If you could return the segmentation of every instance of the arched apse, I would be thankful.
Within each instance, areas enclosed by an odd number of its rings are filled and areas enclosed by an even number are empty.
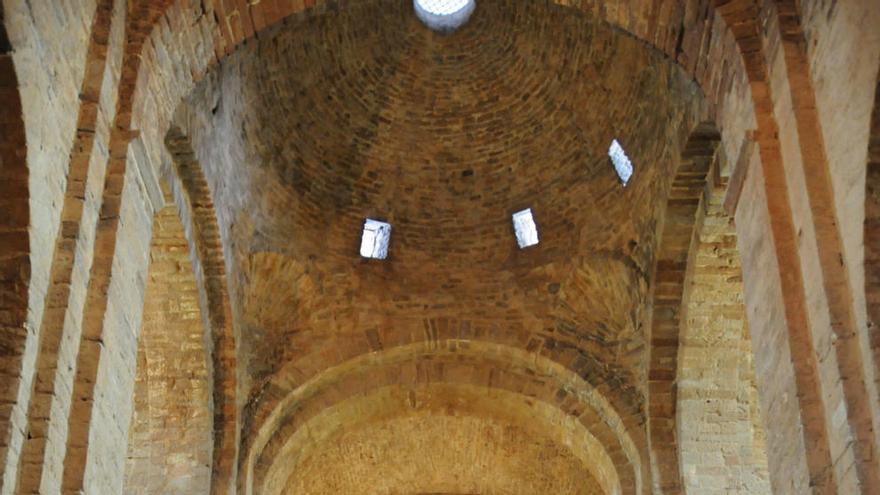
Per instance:
[[[199,296],[185,234],[176,206],[168,200],[154,218],[150,251],[150,266],[145,295],[143,323],[139,337],[132,423],[130,427],[124,493],[135,494],[178,493],[209,493],[211,480],[212,432],[211,391],[204,326],[199,303]]]
[[[0,370],[0,402],[19,406],[10,408],[4,406],[0,416],[0,472],[9,472],[6,468],[7,462],[15,460],[8,458],[12,429],[24,427],[17,421],[24,421],[20,397],[23,390],[28,387],[21,385],[22,369],[28,332],[26,325],[28,310],[28,293],[31,275],[30,244],[28,227],[30,220],[27,149],[20,94],[12,53],[12,46],[6,32],[4,9],[0,3],[0,209],[3,213],[0,217]]]
[[[688,300],[682,324],[678,358],[676,426],[684,492],[694,494],[720,494],[724,493],[769,494],[770,490],[764,439],[764,429],[756,387],[750,335],[745,316],[741,267],[733,219],[724,213],[722,201],[727,185],[723,182],[712,188],[711,195],[705,198],[705,214],[694,245],[693,265],[687,284]]]
[[[579,445],[580,455],[606,493],[645,493],[647,487],[642,480],[644,444],[637,431],[630,430],[599,389],[592,387],[576,374],[549,360],[512,347],[485,342],[461,340],[439,340],[435,342],[397,346],[378,353],[364,354],[328,369],[284,395],[273,412],[262,423],[250,449],[246,452],[239,478],[241,492],[257,494],[277,490],[282,482],[291,475],[303,444],[290,440],[302,431],[311,431],[307,425],[324,415],[338,428],[367,409],[379,407],[378,416],[394,415],[399,408],[391,406],[392,400],[351,408],[346,401],[376,393],[383,389],[394,389],[405,398],[414,390],[440,386],[454,388],[458,386],[481,390],[484,410],[475,405],[471,413],[520,419],[520,423],[539,422],[546,433],[561,443]],[[456,394],[444,395],[426,393],[435,400],[467,409],[467,403],[477,403]],[[510,407],[493,404],[491,397],[511,397]],[[291,365],[283,382],[295,381],[299,370]],[[330,412],[339,407],[349,410],[349,415]],[[599,439],[590,444],[589,438]]]
[[[356,493],[358,484],[363,483],[381,493],[502,493],[530,495],[540,493],[591,494],[620,494],[614,471],[607,468],[610,462],[598,441],[577,420],[546,404],[512,392],[458,384],[432,383],[410,386],[383,387],[332,405],[305,423],[288,440],[294,451],[279,458],[269,471],[266,488],[260,493],[303,493],[311,489],[318,493]],[[329,475],[321,468],[335,460],[344,466]]]
[[[687,140],[674,176],[668,197],[653,277],[650,352],[648,368],[648,426],[654,473],[654,490],[663,493],[680,493],[682,489],[678,439],[675,428],[678,387],[678,358],[682,329],[686,316],[688,295],[687,282],[691,270],[696,241],[703,219],[706,198],[710,184],[717,173],[716,156],[720,136],[712,123],[702,123],[693,130]]]

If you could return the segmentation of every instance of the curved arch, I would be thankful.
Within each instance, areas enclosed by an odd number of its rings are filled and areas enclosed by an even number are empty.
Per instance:
[[[284,3],[252,2],[240,6],[222,2],[192,2],[179,0],[162,2],[168,23],[139,25],[149,36],[143,52],[144,62],[135,98],[133,121],[140,122],[150,152],[155,158],[163,154],[160,147],[177,105],[209,71],[213,66],[264,30],[304,15],[316,15],[346,7],[349,2],[330,2],[323,0]],[[699,0],[688,7],[662,5],[651,0],[570,3],[562,0],[553,0],[556,7],[583,14],[622,30],[660,51],[685,70],[699,85],[713,106],[711,111],[719,117],[729,108],[739,109],[725,102],[725,92],[738,82],[745,69],[732,33],[722,17],[716,14],[713,0]],[[737,121],[742,117],[731,114],[728,120]]]
[[[393,419],[423,415],[485,418],[502,423],[516,425],[526,430],[530,436],[549,439],[555,444],[566,447],[605,494],[620,494],[621,489],[612,458],[608,456],[599,440],[576,418],[568,415],[554,406],[519,393],[483,386],[434,382],[395,386],[378,387],[328,406],[316,415],[304,422],[299,429],[287,438],[267,473],[265,488],[255,493],[277,494],[279,489],[289,485],[302,461],[340,433]],[[546,491],[531,493],[552,493]]]
[[[308,355],[301,355],[275,372],[271,379],[256,388],[242,416],[242,440],[238,479],[243,480],[242,470],[247,458],[255,449],[260,450],[268,435],[264,430],[265,425],[279,422],[278,418],[303,391],[360,363],[364,366],[377,361],[376,355],[395,356],[407,352],[423,353],[438,350],[445,352],[473,352],[478,348],[486,356],[505,356],[520,367],[526,367],[530,363],[539,363],[542,369],[552,370],[552,376],[565,377],[563,383],[580,383],[602,395],[603,409],[619,419],[614,422],[628,432],[644,459],[642,476],[647,480],[647,442],[644,435],[644,405],[640,402],[631,402],[616,389],[623,383],[611,375],[610,370],[589,353],[562,339],[543,338],[526,328],[516,327],[501,332],[496,328],[486,328],[480,321],[428,318],[423,321],[413,322],[415,326],[396,328],[392,331],[368,329],[353,333],[344,347],[329,339],[311,344]],[[548,397],[557,391],[548,384]],[[566,395],[558,397],[560,401],[572,399]],[[502,369],[510,365],[499,361]]]
[[[109,149],[98,217],[101,226],[96,229],[94,240],[96,247],[89,272],[76,359],[71,406],[67,419],[67,436],[61,473],[61,484],[68,490],[92,490],[89,485],[99,479],[91,476],[91,464],[101,456],[122,457],[124,440],[114,445],[108,442],[117,452],[89,440],[97,424],[95,412],[101,413],[107,410],[93,405],[101,401],[100,383],[104,380],[99,368],[105,349],[102,344],[110,328],[105,318],[111,299],[107,288],[112,282],[117,249],[122,224],[121,219],[127,206],[133,204],[124,193],[130,183],[126,178],[129,144],[139,133],[132,128],[132,115],[134,96],[143,59],[142,50],[144,42],[149,33],[144,25],[154,25],[164,9],[141,2],[121,2],[121,8],[125,10],[123,26],[124,39],[119,69],[118,92],[107,145]],[[122,472],[113,472],[112,483],[121,482]],[[124,439],[126,432],[116,430],[116,434]]]
[[[16,477],[8,475],[7,463],[15,459],[8,459],[13,428],[23,428],[15,422],[24,420],[21,397],[28,387],[20,378],[28,332],[26,326],[31,269],[29,231],[30,213],[29,176],[27,162],[27,148],[22,106],[12,53],[12,47],[5,29],[5,18],[2,4],[0,4],[0,209],[3,213],[0,217],[0,369],[5,370],[0,376],[0,398],[4,404],[16,404],[16,408],[6,408],[0,415],[0,471],[3,481],[10,482]]]
[[[648,488],[644,481],[647,460],[643,458],[645,442],[636,427],[618,414],[600,390],[595,389],[577,374],[549,359],[522,349],[483,341],[450,339],[392,347],[380,352],[363,354],[339,364],[297,386],[293,386],[286,392],[274,391],[273,396],[282,396],[270,416],[258,425],[258,431],[250,449],[242,459],[239,475],[240,488],[245,493],[252,493],[251,481],[260,486],[270,459],[274,458],[286,440],[308,416],[316,414],[326,405],[343,399],[365,383],[373,387],[411,382],[424,383],[454,380],[460,383],[486,386],[523,394],[548,403],[583,422],[604,443],[616,465],[623,493],[642,493]],[[288,379],[296,380],[299,371],[291,365],[287,368]],[[279,435],[279,430],[291,432]]]
[[[686,317],[682,324],[676,381],[677,388],[676,429],[682,473],[682,491],[693,494],[730,491],[738,493],[771,493],[764,440],[764,431],[756,385],[751,341],[746,320],[741,263],[737,247],[736,229],[732,218],[725,214],[721,200],[728,185],[722,180],[705,200],[705,218],[697,234],[688,289]],[[721,456],[722,451],[736,454]]]
[[[201,167],[198,162],[189,139],[178,127],[172,126],[166,137],[166,146],[171,154],[175,169],[172,182],[175,197],[187,225],[187,238],[190,244],[193,263],[211,349],[211,365],[214,438],[212,462],[211,493],[226,493],[230,488],[234,467],[238,453],[238,407],[236,401],[236,346],[226,278],[225,262],[212,197]]]
[[[454,338],[473,329],[473,337],[461,336],[465,339],[486,340],[511,346],[534,349],[535,353],[554,360],[584,377],[595,387],[602,387],[607,396],[630,394],[621,400],[609,399],[636,436],[644,438],[644,428],[643,369],[640,361],[638,368],[629,366],[631,361],[641,360],[644,350],[642,343],[643,333],[636,323],[625,327],[638,334],[638,344],[629,345],[630,341],[620,343],[625,339],[595,338],[588,333],[595,327],[585,323],[579,329],[575,314],[587,298],[580,295],[590,288],[599,286],[603,274],[624,273],[639,291],[619,291],[630,297],[639,299],[639,304],[643,304],[646,299],[647,276],[641,266],[649,267],[648,259],[634,258],[625,247],[621,249],[609,248],[601,252],[601,266],[588,275],[589,270],[583,270],[578,274],[575,270],[567,271],[561,264],[543,268],[549,277],[560,277],[564,285],[572,279],[572,290],[566,294],[566,304],[558,306],[571,318],[558,324],[552,321],[540,322],[531,313],[524,316],[524,322],[510,325],[489,323],[489,317],[479,321],[481,317],[468,314],[462,319],[473,319],[473,325],[450,318],[441,317],[447,312],[431,311],[442,315],[433,322],[431,317],[425,318],[404,315],[399,319],[408,321],[385,326],[382,322],[351,325],[344,324],[348,310],[342,310],[327,326],[317,325],[306,327],[307,322],[293,321],[292,314],[279,310],[289,306],[275,299],[276,294],[282,300],[292,294],[297,295],[296,285],[291,286],[275,284],[268,274],[283,271],[279,264],[267,266],[250,279],[259,280],[259,285],[254,291],[254,298],[266,301],[276,309],[272,314],[286,320],[278,323],[288,335],[267,347],[270,353],[252,353],[261,361],[252,366],[260,366],[289,349],[289,353],[277,361],[294,360],[289,373],[282,373],[280,378],[269,378],[247,391],[251,393],[245,410],[242,414],[242,462],[248,454],[254,431],[261,425],[276,403],[295,387],[297,381],[308,378],[319,372],[326,366],[335,364],[360,354],[421,340],[432,342],[436,339]],[[229,205],[248,197],[237,193],[236,186],[248,183],[243,180],[228,180],[231,176],[225,172],[246,169],[224,161],[222,146],[205,146],[214,136],[199,130],[205,122],[214,129],[224,129],[223,125],[212,126],[212,113],[219,122],[235,115],[235,103],[215,98],[210,106],[198,105],[199,111],[190,119],[197,122],[191,129],[193,141],[199,145],[199,155],[205,158],[203,164],[212,188],[221,197],[214,197],[221,221],[221,228],[228,232],[232,230]],[[267,247],[263,242],[250,246],[246,243],[235,243],[233,235],[229,234],[228,252],[236,255],[229,261],[231,270],[242,278],[249,278],[246,266],[249,256],[266,249],[280,258],[290,259],[301,253],[288,251],[283,247]],[[672,171],[676,156],[681,152],[680,146],[684,140],[677,137],[685,134],[691,125],[682,125],[680,134],[676,125],[676,138],[668,149],[664,148],[662,156],[670,158],[662,160],[663,180],[643,182],[641,187],[650,182],[658,192],[656,198],[662,198],[666,188],[668,173]],[[233,285],[236,295],[237,313],[243,315],[238,323],[244,332],[246,321],[246,292]],[[312,322],[334,311],[328,307],[315,304],[314,309],[296,309],[311,318]],[[254,228],[248,220],[260,217],[251,211],[243,211],[240,220],[234,221],[234,225],[246,229]],[[567,257],[566,262],[572,261],[575,266],[588,265],[577,261],[600,254],[586,246],[580,251],[582,257]],[[620,360],[626,367],[616,362],[595,363],[603,356],[602,352],[625,354],[626,361]],[[631,38],[616,33],[612,36],[621,38],[639,54],[648,53],[644,46]],[[526,283],[535,287],[534,292],[542,291],[541,297],[555,289],[546,290],[540,286],[543,277],[525,274],[533,279]],[[201,95],[208,93],[212,96],[218,96],[206,83],[190,101],[203,102]],[[279,198],[267,188],[260,188],[259,197],[270,203]],[[340,280],[357,271],[340,269],[333,277]],[[634,369],[639,378],[631,381],[619,371],[629,372]],[[636,317],[631,315],[643,313],[639,310],[624,315],[627,324]],[[669,64],[667,70],[677,78],[681,75],[679,70]],[[317,298],[305,293],[301,299],[306,301],[305,307]],[[316,262],[305,268],[312,271],[325,269]],[[691,95],[699,93],[688,79],[686,80]],[[263,330],[258,323],[250,334],[257,335]],[[253,238],[260,238],[264,233],[257,228],[253,232]],[[275,213],[285,211],[283,202],[273,209]],[[224,76],[221,80],[233,86],[237,84]],[[554,15],[558,17],[569,14],[557,9]],[[359,303],[361,308],[369,306],[369,301],[363,300]],[[240,356],[242,360],[248,359],[248,352],[242,352]],[[651,246],[654,244],[653,237],[654,227],[651,223]],[[617,272],[609,271],[608,267],[616,268],[625,267]],[[685,121],[695,118],[688,112]],[[238,279],[233,275],[231,284],[236,284]],[[257,375],[256,380],[264,380],[264,375]],[[643,462],[643,469],[647,471],[648,462]],[[615,182],[611,191],[619,191]],[[234,151],[225,156],[239,156]],[[304,265],[307,259],[304,255],[300,259]],[[614,32],[602,24],[601,29]],[[214,108],[220,109],[215,113],[207,111]],[[226,67],[235,67],[233,60]],[[336,289],[326,290],[327,294],[333,293]],[[381,314],[375,319],[388,318]],[[634,57],[629,57],[630,63],[634,63]],[[639,151],[647,154],[643,146]],[[299,272],[300,266],[291,269]],[[630,187],[627,191],[639,191]],[[295,215],[279,215],[290,218]],[[363,320],[369,317],[365,311]],[[659,56],[652,51],[650,56]],[[298,275],[291,273],[290,279]],[[272,367],[266,374],[274,372]],[[217,153],[210,160],[211,153]],[[243,361],[238,364],[245,368]],[[610,43],[605,38],[602,43]],[[265,294],[273,294],[270,299]],[[604,307],[595,311],[605,311]],[[340,301],[348,300],[341,296]],[[632,352],[623,351],[624,347]],[[267,37],[261,43],[271,39]],[[327,338],[332,333],[334,338]],[[615,306],[609,302],[607,306]]]
[[[796,486],[797,490],[813,489],[819,491],[850,490],[859,485],[872,492],[880,485],[876,457],[871,452],[876,449],[875,406],[865,375],[864,359],[857,334],[849,274],[843,250],[825,139],[818,113],[816,95],[802,16],[801,2],[782,0],[769,4],[717,1],[718,12],[731,23],[739,23],[736,35],[751,88],[752,105],[756,116],[756,141],[759,147],[763,182],[775,257],[778,265],[788,351],[791,355],[792,393],[798,401],[788,414],[797,414],[801,423],[785,432],[787,425],[781,423],[776,448],[771,449],[771,464],[783,466],[793,443],[806,460],[794,469],[774,469],[773,483],[778,487]],[[799,208],[809,212],[818,263],[816,272],[802,266],[802,231],[798,224]],[[816,277],[827,301],[823,308],[832,323],[816,325],[817,305],[808,296],[809,278]],[[803,191],[790,184],[789,169],[799,164],[803,171]],[[825,399],[838,382],[843,403],[832,405]],[[790,114],[780,114],[774,103],[790,97]],[[794,159],[783,143],[796,138],[799,157]],[[785,64],[779,73],[773,60],[784,57]],[[854,468],[835,459],[854,458]],[[839,411],[845,412],[845,420],[837,417]],[[778,87],[782,79],[787,89]]]
[[[664,39],[657,46],[661,46],[668,54],[670,50],[677,55],[675,59],[684,65],[684,61],[687,59],[693,74],[699,73],[703,76],[707,76],[705,80],[711,83],[703,85],[711,91],[719,91],[722,86],[715,78],[720,78],[719,74],[724,74],[729,75],[734,69],[727,69],[724,71],[713,71],[705,70],[704,66],[701,73],[697,63],[699,60],[709,60],[711,57],[692,57],[693,53],[704,53],[708,48],[712,40],[719,38],[724,40],[724,36],[715,36],[707,35],[705,31],[694,30],[695,35],[675,34],[668,38],[665,36],[677,31],[677,27],[671,27],[669,31],[664,31],[664,35],[657,37]],[[713,29],[717,22],[711,10],[705,2],[701,2],[698,9],[699,14],[689,19],[687,23],[683,22],[677,23],[670,23],[670,26],[677,25],[700,26],[700,29]],[[175,74],[183,74],[186,82],[182,86],[178,87],[173,84],[169,84],[172,92],[185,93],[190,86],[191,80],[187,80],[186,78],[192,77],[197,79],[207,65],[216,61],[216,57],[209,61],[205,61],[203,65],[198,65],[202,62],[194,62],[193,69],[189,71],[174,71]],[[662,24],[659,20],[660,17],[656,11],[652,11],[652,20],[648,24],[653,26],[648,32],[658,33],[662,30],[657,29],[658,25]],[[238,14],[228,17],[224,14],[221,19],[226,20],[228,26],[233,26],[238,22],[243,18]],[[621,14],[620,18],[608,19],[615,24],[620,25],[620,21],[629,22],[637,16],[629,16],[630,21],[626,21],[626,9],[620,9]],[[203,17],[199,17],[200,22],[198,29],[203,30],[211,25],[210,15],[203,15]],[[266,17],[261,20],[252,23],[250,27],[257,31],[270,24]],[[604,7],[597,7],[595,12],[597,17],[608,18],[608,12]],[[149,84],[154,84],[157,82],[151,80],[143,87],[138,90],[142,92],[147,92]],[[189,63],[191,59],[188,55],[180,55],[181,58],[174,60],[183,60]],[[684,12],[675,11],[677,12],[669,18],[675,18],[678,16],[684,17]],[[682,49],[682,47],[692,47],[697,46],[696,52]],[[161,130],[163,119],[166,117],[160,115],[160,119],[155,119],[161,124],[158,126]],[[169,37],[165,39],[186,39],[185,35],[176,37]],[[271,391],[270,397],[276,392],[272,388],[274,384],[267,385]],[[737,58],[728,67],[737,67]],[[161,94],[165,94],[170,90],[163,88]],[[324,4],[318,4],[317,9],[322,9]],[[150,57],[150,50],[148,49],[145,56]],[[170,30],[178,27],[172,23]],[[175,97],[172,93],[169,98],[174,101]],[[157,37],[153,39],[156,42],[160,42]],[[200,53],[197,49],[191,53]],[[168,81],[158,82],[163,85]],[[256,3],[253,7],[260,9]],[[230,27],[232,33],[236,28]],[[186,16],[180,16],[181,19],[186,19]],[[157,63],[156,66],[161,67],[161,64]],[[198,36],[194,36],[193,39],[198,39]],[[275,14],[281,15],[276,10]],[[242,40],[247,38],[242,35]],[[163,109],[157,110],[161,113]],[[151,132],[150,129],[144,132]],[[694,43],[695,38],[698,42]],[[633,424],[637,421],[632,420]],[[244,418],[249,417],[246,414]],[[246,442],[250,440],[245,438]]]
[[[648,428],[654,472],[654,490],[660,493],[680,493],[682,489],[676,426],[678,353],[688,294],[687,287],[698,234],[706,206],[705,202],[712,174],[716,172],[715,157],[720,138],[713,125],[704,123],[697,126],[688,137],[668,197],[653,275],[652,310],[648,375]]]
[[[704,83],[704,87],[716,87],[711,81],[721,75],[709,69],[710,57],[706,56],[721,37],[713,35],[716,30],[726,31],[726,27],[715,19],[714,5],[711,0],[700,0],[686,8],[680,5],[664,6],[649,0],[617,0],[576,4],[563,0],[552,0],[557,6],[579,10],[627,31],[638,38],[652,45],[667,55]],[[253,38],[261,31],[311,9],[318,12],[344,8],[347,3],[329,2],[325,0],[318,0],[313,2],[286,3],[281,7],[258,2],[241,6],[219,3],[203,14],[211,14],[220,22],[211,27],[216,60],[232,52],[239,46]],[[401,2],[405,8],[413,8],[409,2]]]
[[[198,301],[199,296],[188,251],[187,240],[175,204],[168,202],[154,217],[150,253],[150,266],[145,294],[143,323],[139,338],[132,423],[130,427],[124,493],[137,494],[170,493],[209,493],[211,479],[212,430],[210,404],[210,381],[204,329]]]

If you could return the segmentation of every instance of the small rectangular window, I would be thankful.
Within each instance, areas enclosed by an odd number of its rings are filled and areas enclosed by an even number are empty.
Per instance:
[[[521,249],[539,244],[538,230],[534,221],[531,209],[527,209],[513,214],[512,219],[515,232],[518,244]]]
[[[608,153],[618,176],[624,187],[626,186],[634,171],[632,163],[625,153],[622,147],[616,139],[614,139],[611,144]]]
[[[391,225],[387,223],[371,219],[366,219],[364,225],[360,250],[361,256],[365,258],[382,259],[386,259],[390,240],[391,230]]]

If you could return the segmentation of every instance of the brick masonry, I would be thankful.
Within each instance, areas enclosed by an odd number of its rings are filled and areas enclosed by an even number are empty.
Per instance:
[[[659,477],[655,482],[654,490],[663,493],[676,493],[682,490],[680,460],[676,422],[680,416],[677,411],[678,400],[679,360],[683,326],[687,324],[689,288],[688,283],[693,278],[695,243],[701,229],[710,184],[714,182],[717,174],[719,136],[713,125],[704,123],[697,126],[691,133],[681,152],[681,157],[671,185],[659,240],[657,259],[653,275],[654,285],[652,290],[650,348],[648,371],[648,430],[652,447],[653,464]]]
[[[150,265],[145,297],[143,324],[139,338],[134,411],[129,432],[124,493],[135,494],[182,493],[209,493],[211,480],[212,418],[209,399],[211,393],[204,327],[199,306],[199,294],[192,268],[188,243],[177,209],[171,202],[155,215],[150,252]]]
[[[686,491],[692,493],[718,494],[727,493],[769,493],[769,476],[764,441],[764,430],[758,405],[750,334],[746,324],[742,285],[742,274],[733,221],[722,209],[724,186],[717,186],[708,197],[698,241],[695,246],[686,320],[679,349],[677,426],[681,447],[681,472]]]
[[[135,371],[154,214],[148,175],[128,165],[129,127],[139,131],[157,176],[176,180],[165,138],[180,102],[204,79],[177,121],[192,139],[216,211],[218,251],[228,287],[234,355],[209,362],[235,363],[233,384],[211,371],[212,403],[222,397],[224,424],[214,443],[212,489],[217,494],[256,484],[264,492],[303,485],[334,452],[329,444],[302,451],[302,465],[268,462],[274,455],[295,456],[304,431],[349,415],[353,422],[375,409],[383,424],[327,433],[373,453],[390,427],[413,432],[414,418],[388,416],[421,398],[454,409],[465,384],[534,399],[509,403],[510,414],[544,406],[578,417],[581,430],[567,430],[552,420],[536,431],[512,425],[509,438],[559,454],[558,477],[574,476],[564,462],[593,466],[582,485],[596,491],[650,492],[663,478],[661,466],[651,465],[646,422],[651,276],[667,208],[664,202],[685,138],[696,122],[714,120],[728,163],[745,167],[735,219],[746,305],[772,490],[781,493],[871,493],[876,483],[877,413],[875,342],[868,316],[873,303],[871,181],[865,181],[880,50],[877,6],[867,1],[561,2],[561,6],[484,0],[470,25],[451,39],[430,35],[410,16],[408,2],[338,2],[131,1],[109,44],[108,81],[102,87],[82,214],[74,246],[75,257],[67,301],[47,300],[61,278],[64,198],[81,174],[71,174],[79,116],[88,114],[89,40],[94,38],[95,2],[6,1],[2,10],[11,61],[19,91],[21,110],[4,117],[3,176],[27,222],[28,244],[22,244],[20,224],[0,227],[2,233],[4,334],[0,452],[5,460],[1,493],[14,493],[20,480],[53,492],[63,482],[68,493],[117,493],[123,490],[123,462],[135,395]],[[617,236],[588,238],[596,231],[613,233],[620,218],[599,172],[601,150],[612,134],[634,136],[623,144],[647,172],[626,193],[633,204],[654,205],[652,214],[627,218]],[[505,139],[508,152],[493,160],[518,164],[522,180],[493,180],[506,172],[486,155],[448,152],[431,145],[404,102],[423,102],[454,81],[461,87],[436,101],[431,130],[453,143],[455,125],[475,135],[463,148]],[[538,217],[543,244],[531,253],[481,243],[511,234],[491,213],[516,200],[559,215]],[[355,261],[357,218],[391,211],[397,225],[389,266]],[[44,462],[20,458],[39,416],[29,415],[37,369],[57,372]],[[45,308],[66,307],[58,363],[40,350]],[[680,475],[687,492],[691,466],[707,466],[680,422],[688,404],[678,397]],[[436,422],[466,429],[503,413],[485,400],[465,421],[426,411]],[[391,367],[357,359],[413,345],[455,350],[450,357],[409,350]],[[593,68],[594,88],[564,69],[606,57],[614,49],[617,63]],[[205,332],[215,331],[208,313],[212,277],[195,271]],[[284,37],[298,61],[283,78],[267,69],[289,63],[269,46]],[[485,80],[489,70],[508,75],[507,82],[484,90],[498,99],[475,99],[481,86],[461,82]],[[588,181],[572,175],[581,142],[596,165]],[[193,267],[200,262],[198,222],[184,221]],[[437,226],[464,225],[458,250],[446,251],[453,238],[433,235]],[[709,478],[743,481],[729,457]],[[388,387],[343,413],[367,382]],[[757,152],[739,156],[746,133],[756,127]],[[589,194],[606,218],[586,215],[580,194]],[[426,491],[456,491],[440,479],[435,484],[399,485]],[[518,373],[503,374],[519,351],[542,362],[517,361]],[[68,414],[66,384],[76,373],[75,406]],[[754,425],[756,394],[739,392]],[[487,36],[506,22],[524,23],[518,38],[508,30]],[[564,479],[531,486],[532,476],[519,485],[559,491]],[[275,103],[265,97],[294,88],[304,93]],[[737,366],[742,377],[751,376],[744,343]],[[598,444],[563,446],[586,431]],[[186,187],[171,187],[174,203],[186,206]],[[468,273],[454,270],[476,256],[482,266]],[[651,115],[672,115],[663,127],[652,127]],[[560,164],[556,169],[522,166],[535,160]],[[9,165],[27,163],[26,195],[20,171]],[[310,120],[307,103],[314,97],[319,114]],[[455,108],[478,118],[456,122]],[[489,426],[483,439],[505,443]],[[416,172],[387,168],[420,162]],[[760,452],[760,428],[753,428],[754,450]],[[623,76],[649,66],[654,75]],[[314,400],[290,402],[308,389]],[[613,109],[607,116],[589,112],[596,106]],[[562,76],[557,80],[539,77],[547,69]],[[360,364],[350,373],[341,371],[351,359]],[[619,29],[609,36],[599,19]],[[467,66],[469,52],[484,63]],[[744,415],[733,420],[744,433]]]

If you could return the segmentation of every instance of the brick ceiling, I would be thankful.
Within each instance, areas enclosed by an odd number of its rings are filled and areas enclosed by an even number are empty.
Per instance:
[[[430,380],[487,387],[511,366],[502,359],[438,357],[419,351],[411,364],[361,364],[332,386],[338,393],[317,392],[312,404],[282,405],[303,380],[318,379],[349,359],[421,341],[475,338],[535,353],[566,366],[605,396],[632,434],[644,442],[647,281],[671,174],[700,99],[696,86],[677,67],[639,41],[570,9],[536,2],[482,1],[470,22],[451,36],[436,34],[417,21],[408,3],[370,0],[288,19],[231,54],[204,79],[179,113],[212,190],[230,272],[239,354],[239,396],[246,397],[243,442],[264,487],[302,486],[311,471],[294,467],[346,455],[334,442],[316,446],[311,458],[291,459],[282,455],[306,417],[320,425],[333,410],[360,394],[382,401],[381,387],[417,387],[432,398],[455,390],[435,391],[404,368],[438,360]],[[408,420],[411,410],[376,413],[394,423],[340,429],[332,435],[349,435],[364,452],[378,452],[393,428],[429,432]],[[364,260],[358,254],[361,226],[365,217],[388,220],[394,227],[388,261]],[[539,246],[519,251],[510,225],[510,213],[531,206],[542,238]],[[635,163],[636,173],[626,189],[620,185],[605,152],[616,136]],[[510,431],[525,453],[553,441],[532,431]],[[627,493],[643,469],[611,453],[614,463],[632,464],[621,482]],[[489,438],[498,424],[489,412],[474,412]],[[541,379],[542,394],[552,401],[561,383]],[[579,471],[559,466],[563,485]],[[448,449],[442,464],[462,455]],[[453,406],[432,414],[457,415]],[[464,429],[478,424],[449,419]],[[408,444],[415,448],[431,440],[426,437]],[[449,479],[439,479],[440,492],[448,489]],[[429,487],[401,485],[414,493]],[[573,463],[580,456],[563,448]]]

